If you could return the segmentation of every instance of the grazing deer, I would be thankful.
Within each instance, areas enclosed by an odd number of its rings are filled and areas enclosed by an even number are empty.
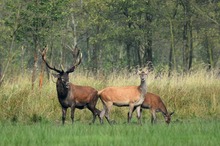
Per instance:
[[[103,117],[105,116],[109,124],[111,124],[109,115],[112,105],[119,106],[129,106],[128,120],[128,124],[130,121],[132,116],[132,112],[135,106],[137,108],[138,114],[139,123],[141,124],[140,113],[140,106],[144,100],[144,95],[146,94],[147,90],[146,81],[145,81],[147,73],[142,71],[143,72],[139,72],[141,83],[139,86],[134,86],[116,87],[108,87],[98,92],[98,94],[103,104],[103,109],[100,115],[101,121],[102,124],[103,122]]]
[[[169,124],[171,120],[171,116],[175,113],[174,112],[168,113],[168,112],[165,105],[160,97],[161,96],[159,96],[155,94],[147,92],[149,93],[145,94],[145,97],[144,101],[141,106],[141,116],[142,114],[142,108],[143,109],[150,109],[151,117],[151,122],[152,124],[156,123],[156,112],[161,112],[163,115],[165,119],[165,121],[168,125]],[[133,113],[135,109],[136,108],[134,108]]]
[[[95,120],[97,115],[99,116],[101,111],[100,111],[95,107],[97,103],[98,97],[98,91],[93,88],[89,86],[83,86],[75,85],[69,82],[69,73],[70,73],[74,72],[75,68],[81,63],[82,54],[80,53],[78,51],[77,59],[76,63],[70,68],[66,71],[62,70],[59,70],[54,67],[51,67],[46,60],[46,54],[47,48],[46,48],[41,52],[42,58],[48,68],[52,70],[57,72],[59,74],[54,75],[57,79],[56,86],[59,103],[61,104],[62,110],[62,121],[63,125],[65,123],[67,108],[70,107],[71,109],[71,114],[72,124],[74,121],[74,116],[75,108],[82,109],[86,107],[92,112],[93,116],[92,124]],[[79,55],[80,54],[80,59],[79,57],[78,59]]]

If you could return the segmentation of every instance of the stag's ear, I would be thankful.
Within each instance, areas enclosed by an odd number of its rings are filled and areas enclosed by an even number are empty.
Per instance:
[[[59,78],[60,76],[61,75],[57,74],[52,73],[52,74],[55,78]]]

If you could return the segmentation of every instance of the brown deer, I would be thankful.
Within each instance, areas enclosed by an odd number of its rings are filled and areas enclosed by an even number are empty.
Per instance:
[[[57,69],[55,67],[51,67],[46,60],[46,54],[47,48],[46,48],[41,52],[42,58],[48,68],[58,73],[58,74],[53,75],[57,78],[56,86],[58,98],[60,104],[62,108],[62,121],[63,125],[65,123],[67,108],[70,107],[71,109],[71,115],[72,123],[74,123],[74,116],[75,108],[82,109],[86,107],[92,112],[93,116],[92,124],[95,120],[97,115],[99,116],[101,111],[100,111],[95,107],[97,103],[98,97],[98,91],[93,88],[89,86],[83,86],[75,85],[69,82],[69,73],[70,73],[74,72],[75,68],[81,63],[82,54],[78,51],[77,59],[76,63],[70,68],[66,71]],[[80,59],[79,57],[80,54]]]
[[[98,92],[98,94],[103,104],[103,109],[100,115],[101,119],[101,123],[103,123],[103,117],[105,116],[109,124],[111,124],[109,115],[112,105],[119,106],[129,106],[128,120],[128,124],[129,123],[132,116],[132,112],[135,106],[137,108],[138,114],[139,123],[141,124],[140,113],[140,106],[144,100],[144,95],[146,94],[147,90],[146,81],[145,81],[147,73],[142,71],[143,72],[139,72],[141,83],[139,86],[134,86],[116,87],[108,87]]]
[[[152,124],[156,123],[156,112],[161,112],[163,115],[165,119],[165,121],[168,125],[169,124],[171,120],[171,116],[175,113],[174,112],[168,113],[167,109],[161,98],[157,95],[152,93],[147,92],[149,93],[145,94],[145,98],[144,101],[141,106],[141,114],[142,116],[142,109],[148,109],[150,109],[151,117],[151,122]],[[136,108],[134,108],[133,113],[135,109]]]

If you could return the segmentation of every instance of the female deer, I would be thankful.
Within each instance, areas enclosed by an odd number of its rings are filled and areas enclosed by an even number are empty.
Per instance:
[[[104,115],[109,123],[110,123],[110,119],[109,115],[112,105],[121,106],[129,106],[128,120],[128,124],[129,123],[132,116],[132,112],[135,106],[137,108],[138,114],[139,123],[141,124],[140,115],[140,106],[144,100],[144,95],[146,94],[147,90],[145,78],[146,78],[147,72],[139,72],[141,83],[139,86],[134,86],[116,87],[108,87],[98,92],[98,94],[103,104],[103,109],[100,115],[101,121],[102,124]]]
[[[145,98],[144,101],[141,106],[141,114],[142,116],[142,109],[148,109],[150,109],[151,117],[151,122],[152,124],[156,123],[156,112],[161,112],[163,115],[165,119],[165,121],[168,125],[169,124],[171,120],[171,116],[175,113],[174,112],[168,113],[167,109],[161,98],[157,95],[152,93],[147,92],[149,93],[145,94]],[[135,109],[136,108],[134,108],[133,113]]]

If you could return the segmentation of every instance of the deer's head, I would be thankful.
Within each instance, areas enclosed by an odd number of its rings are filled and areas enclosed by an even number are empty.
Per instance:
[[[173,112],[169,113],[165,113],[167,114],[163,113],[164,119],[165,117],[165,121],[168,125],[171,121],[171,116],[175,113]]]
[[[147,74],[148,76],[148,70],[146,71],[138,71],[138,73],[140,76],[141,82],[144,82],[146,79]]]

